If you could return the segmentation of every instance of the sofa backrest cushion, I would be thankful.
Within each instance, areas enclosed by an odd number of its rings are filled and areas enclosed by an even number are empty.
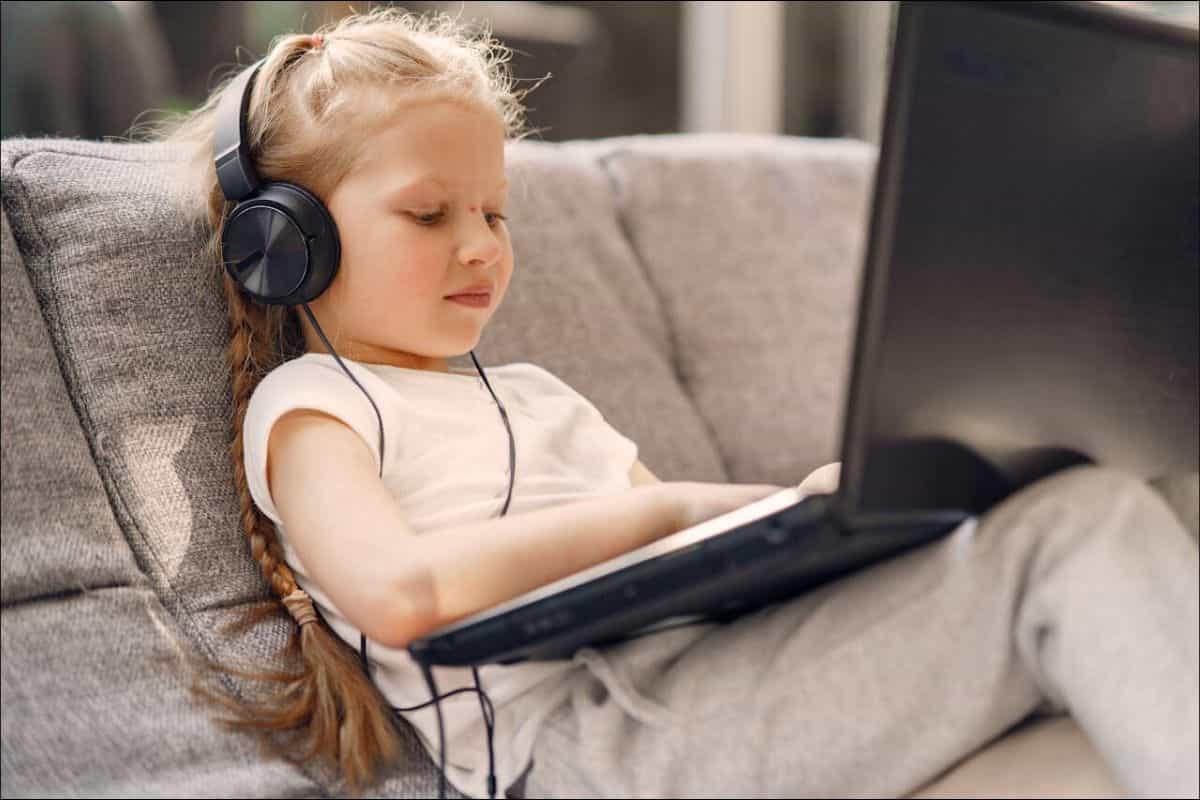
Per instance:
[[[0,471],[0,506],[3,510],[3,535],[0,539],[0,559],[5,579],[0,584],[0,600],[6,606],[48,595],[145,582],[115,519],[92,455],[65,388],[47,331],[6,216],[3,223],[2,270],[3,345],[0,372],[0,439],[3,443]]]
[[[311,796],[322,791],[309,775],[281,758],[263,758],[252,735],[227,733],[193,698],[184,653],[195,641],[190,618],[170,613],[146,572],[157,573],[153,551],[141,545],[135,552],[113,513],[109,483],[103,479],[92,456],[97,441],[83,430],[60,370],[60,354],[55,349],[5,213],[2,236],[2,368],[0,372],[0,438],[3,442],[0,500],[0,569],[2,586],[0,684],[3,688],[1,794],[6,797],[49,796]]]
[[[707,423],[731,481],[797,483],[817,466],[840,459],[841,429],[876,148],[860,141],[711,134],[638,137],[610,146],[603,162],[612,176],[629,237],[657,293],[670,331],[679,378]]]
[[[187,221],[164,178],[171,165],[163,148],[66,140],[5,142],[4,205],[50,333],[63,376],[118,519],[148,576],[181,619],[193,620],[199,631],[211,631],[229,609],[267,595],[252,560],[234,556],[246,549],[236,522],[236,507],[227,455],[228,381],[221,368],[226,341],[216,275],[201,264],[199,234]]]

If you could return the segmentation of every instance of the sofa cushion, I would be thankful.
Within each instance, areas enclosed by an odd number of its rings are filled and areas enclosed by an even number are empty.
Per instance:
[[[2,796],[170,796],[218,792],[238,796],[311,796],[317,787],[303,772],[281,759],[260,759],[252,736],[227,733],[193,703],[181,654],[188,641],[156,595],[117,523],[87,440],[69,399],[57,359],[5,215],[3,223],[2,405],[3,468],[0,528],[2,586],[0,684],[2,695]]]
[[[232,734],[213,723],[213,713],[190,698],[187,670],[172,667],[140,658],[144,652],[195,652],[237,668],[293,671],[297,663],[282,648],[294,622],[282,611],[237,634],[225,629],[268,593],[239,530],[227,452],[228,382],[221,369],[226,334],[215,279],[186,254],[200,250],[200,232],[189,226],[167,179],[171,158],[162,148],[65,140],[6,140],[2,147],[4,212],[13,234],[4,258],[4,588],[4,759],[24,768],[5,774],[5,789],[23,779],[34,793],[122,794],[144,759],[138,751],[163,722],[151,714],[89,718],[84,732],[61,730],[64,720],[79,718],[73,693],[82,685],[97,692],[96,710],[121,703],[125,684],[141,684],[145,702],[194,738],[178,740],[212,791],[237,797],[255,789],[265,796],[337,793],[332,769],[259,757],[253,734]],[[436,789],[433,769],[424,751],[410,738],[406,762],[398,763],[381,787],[388,796],[425,796]],[[54,623],[61,615],[74,618],[94,636],[75,635],[58,660],[47,644],[57,630],[70,637],[72,627]],[[159,606],[101,601],[128,596],[126,590],[151,591]],[[238,696],[252,695],[258,687],[240,678],[225,677],[222,686]],[[59,773],[37,772],[38,763],[53,751],[63,764]],[[45,347],[25,344],[43,315]],[[121,761],[130,771],[93,772],[91,764]],[[277,776],[263,783],[244,765],[254,763]],[[175,794],[171,783],[150,784],[147,793]],[[50,469],[40,484],[28,476],[48,465]],[[87,449],[100,476],[86,474]],[[42,409],[49,409],[39,431],[32,427]],[[44,594],[71,610],[58,614]],[[11,600],[34,598],[31,605],[8,605]],[[93,589],[80,598],[58,595]]]
[[[3,202],[50,333],[67,387],[120,524],[153,585],[176,616],[197,626],[197,635],[206,638],[217,619],[192,616],[227,609],[267,595],[251,559],[235,557],[246,549],[234,515],[236,507],[226,455],[228,383],[220,368],[225,341],[215,275],[199,266],[199,233],[190,229],[163,177],[169,164],[162,148],[58,140],[6,140]]]
[[[116,523],[89,448],[64,387],[59,367],[6,216],[2,234],[2,305],[3,343],[0,372],[0,438],[3,442],[0,459],[0,506],[4,528],[0,541],[0,563],[3,573],[0,594],[4,607],[48,595],[145,582]]]
[[[1008,798],[1119,798],[1129,796],[1118,784],[1113,773],[1072,717],[1034,715],[908,796],[922,799],[996,796],[1000,791]]]
[[[227,732],[190,697],[178,626],[149,588],[110,586],[52,596],[3,608],[1,671],[3,690],[3,796],[8,797],[52,796],[133,797],[226,796],[231,797],[319,797],[320,788],[300,770],[282,758],[263,758],[249,734]]]
[[[680,380],[709,426],[731,481],[798,483],[815,467],[840,458],[841,420],[854,328],[861,255],[874,171],[875,147],[861,142],[731,134],[646,136],[611,142],[603,163],[613,178],[627,232],[656,290],[669,326]]]

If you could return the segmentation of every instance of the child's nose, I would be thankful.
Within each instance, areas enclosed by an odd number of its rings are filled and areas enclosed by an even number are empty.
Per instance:
[[[459,257],[463,263],[471,265],[485,265],[493,263],[499,258],[501,248],[493,230],[482,219],[478,225],[472,225],[460,248]]]

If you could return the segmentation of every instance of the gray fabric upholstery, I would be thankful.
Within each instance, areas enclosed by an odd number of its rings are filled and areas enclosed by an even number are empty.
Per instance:
[[[2,288],[3,367],[0,373],[3,458],[0,538],[3,602],[0,612],[2,718],[0,773],[4,796],[168,796],[211,793],[216,775],[221,792],[249,795],[309,796],[320,792],[304,773],[278,759],[259,761],[251,738],[224,733],[207,714],[194,707],[180,655],[189,642],[175,616],[169,614],[113,515],[109,499],[76,414],[6,215],[3,226]]]
[[[4,331],[0,385],[4,401],[0,406],[0,427],[4,532],[0,545],[0,561],[4,566],[0,595],[4,607],[41,596],[140,583],[143,579],[115,521],[86,440],[64,388],[59,368],[6,217],[3,226],[2,316]]]
[[[234,667],[275,670],[292,666],[280,649],[293,622],[281,613],[236,636],[223,628],[268,595],[240,533],[226,448],[230,408],[223,356],[228,334],[216,275],[199,258],[204,235],[171,179],[174,154],[159,146],[49,139],[3,141],[3,499],[2,518],[3,796],[344,796],[328,771],[259,755],[252,737],[226,732],[188,693],[182,654],[196,651]],[[812,467],[835,458],[862,229],[873,160],[871,147],[849,142],[683,136],[641,137],[558,144],[519,142],[510,149],[511,213],[517,268],[509,294],[478,348],[482,364],[533,361],[555,372],[592,399],[611,422],[641,445],[641,460],[664,479],[796,482]],[[405,757],[370,796],[427,797],[437,790],[434,767],[410,734]],[[225,688],[240,695],[254,691],[244,680],[228,679]]]
[[[227,734],[187,692],[189,678],[178,658],[191,649],[235,667],[271,670],[292,667],[281,650],[292,621],[282,612],[237,637],[222,630],[267,593],[241,538],[226,451],[229,384],[221,368],[225,331],[215,277],[196,266],[200,233],[189,226],[168,181],[169,163],[161,148],[57,140],[11,141],[3,144],[4,264],[4,718],[4,796],[52,794],[310,796],[339,793],[331,772],[260,757],[251,736]],[[378,790],[386,796],[422,796],[436,790],[432,765],[410,736],[406,760]],[[227,678],[225,686],[239,695],[255,690],[243,680]],[[159,758],[144,752],[165,738]]]
[[[861,248],[874,163],[874,148],[858,141],[745,136],[733,150],[726,135],[644,137],[603,157],[613,175],[629,237],[644,262],[670,328],[678,378],[696,404],[721,455],[730,481],[796,484],[817,466],[839,459],[841,414],[855,314]]]
[[[260,757],[250,737],[225,732],[190,699],[180,648],[185,638],[154,592],[144,586],[113,586],[55,594],[5,607],[2,612],[3,746],[3,796],[172,797],[184,796],[293,797],[324,796],[314,781],[283,759]]]

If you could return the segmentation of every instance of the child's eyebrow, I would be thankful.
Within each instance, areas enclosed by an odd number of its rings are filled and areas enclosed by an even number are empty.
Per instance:
[[[447,184],[434,176],[426,175],[386,191],[384,196],[389,200],[401,199],[409,193],[430,185],[446,192]],[[510,184],[506,176],[493,190],[494,194],[504,190]]]

